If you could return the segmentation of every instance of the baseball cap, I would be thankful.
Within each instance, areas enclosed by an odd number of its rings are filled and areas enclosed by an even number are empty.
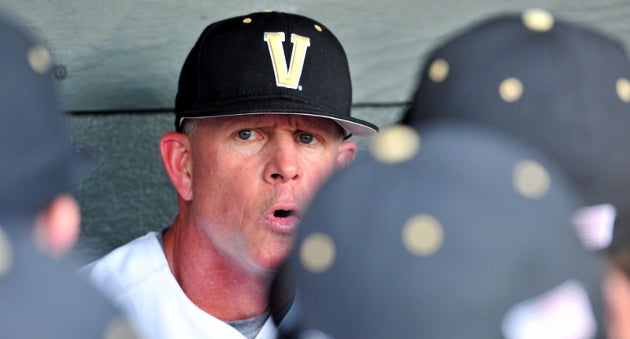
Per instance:
[[[0,61],[0,110],[2,118],[0,128],[0,219],[21,218],[32,216],[52,200],[56,195],[70,190],[78,176],[90,168],[90,163],[86,157],[76,152],[70,143],[66,124],[57,99],[57,91],[51,71],[51,56],[47,49],[30,34],[15,27],[3,19],[0,23],[0,47],[2,54]]]
[[[321,23],[300,15],[277,12],[259,12],[220,21],[207,26],[188,55],[181,72],[175,106],[176,115],[175,128],[181,132],[183,119],[254,114],[295,114],[329,118],[338,123],[348,135],[367,136],[375,134],[379,128],[368,122],[350,116],[352,96],[351,81],[347,59],[341,44],[329,29]]]
[[[532,145],[556,160],[582,190],[586,205],[612,204],[620,215],[630,213],[630,178],[624,169],[630,168],[630,132],[630,63],[623,45],[613,37],[581,24],[566,21],[540,9],[533,9],[518,13],[497,15],[484,19],[458,32],[435,48],[426,59],[412,105],[402,121],[408,124],[423,124],[433,120],[451,117],[485,124],[504,131]],[[621,227],[630,228],[630,224]]]
[[[479,124],[443,120],[414,130],[407,126],[393,126],[380,131],[370,150],[371,156],[362,157],[332,177],[317,194],[302,221],[293,250],[279,276],[293,282],[275,283],[276,288],[296,288],[296,296],[289,308],[273,307],[288,292],[280,290],[272,292],[272,309],[283,337],[319,338],[594,338],[603,333],[600,281],[596,257],[585,249],[569,222],[572,211],[582,204],[578,191],[560,167],[544,154],[511,136]]]

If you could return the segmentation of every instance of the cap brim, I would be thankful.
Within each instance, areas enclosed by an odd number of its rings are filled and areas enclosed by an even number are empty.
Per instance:
[[[186,119],[212,118],[215,117],[239,116],[250,115],[275,114],[286,114],[308,116],[331,119],[343,128],[346,133],[346,137],[351,135],[365,137],[375,136],[378,132],[378,127],[367,122],[352,118],[342,118],[332,115],[328,115],[298,112],[249,112],[247,113],[236,113],[216,114],[204,116],[186,117],[181,117],[178,122],[178,125],[181,126],[182,122]]]
[[[240,100],[236,102],[225,103],[209,106],[199,107],[191,110],[176,112],[178,118],[176,127],[180,128],[183,120],[187,118],[205,118],[260,114],[290,114],[319,117],[332,119],[336,122],[346,131],[347,135],[352,135],[365,137],[375,135],[378,131],[378,127],[366,121],[349,116],[345,114],[336,113],[329,109],[298,101],[283,98],[276,99]]]

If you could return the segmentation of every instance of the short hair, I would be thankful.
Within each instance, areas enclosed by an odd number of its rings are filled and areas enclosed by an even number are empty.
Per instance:
[[[182,133],[188,136],[192,136],[196,131],[198,126],[198,121],[195,119],[185,119],[182,123]]]

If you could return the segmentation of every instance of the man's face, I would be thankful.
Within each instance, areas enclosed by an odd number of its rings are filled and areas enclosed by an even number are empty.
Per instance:
[[[196,131],[190,136],[192,189],[192,199],[189,203],[196,229],[206,241],[228,260],[235,260],[234,264],[265,271],[275,269],[288,254],[302,213],[318,188],[334,169],[343,165],[353,157],[356,147],[353,142],[344,142],[337,124],[330,119],[292,115],[268,114],[237,117],[224,117],[200,119]]]

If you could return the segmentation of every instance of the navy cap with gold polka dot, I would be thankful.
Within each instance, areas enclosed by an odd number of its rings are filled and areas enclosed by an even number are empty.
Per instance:
[[[50,74],[51,54],[29,34],[8,23],[6,19],[0,17],[0,150],[0,338],[134,338],[134,332],[125,320],[109,301],[77,277],[71,264],[61,260],[53,260],[36,249],[32,235],[36,216],[58,194],[68,191],[72,182],[85,166],[78,164],[86,164],[72,148],[57,101],[54,80]]]
[[[417,129],[401,125],[386,128],[373,141],[369,156],[362,157],[330,179],[315,198],[304,218],[290,259],[282,269],[271,299],[275,317],[285,338],[523,338],[526,332],[536,338],[591,338],[600,334],[601,300],[595,257],[583,247],[570,224],[570,215],[582,202],[577,190],[559,166],[542,153],[512,137],[484,126],[454,121],[443,121]],[[289,304],[285,301],[293,287],[297,292]]]
[[[92,166],[85,156],[77,152],[71,144],[66,124],[57,97],[57,88],[51,72],[52,66],[51,54],[42,44],[31,38],[25,33],[10,30],[3,24],[2,29],[2,57],[0,63],[0,146],[0,222],[11,217],[24,217],[39,211],[56,195],[62,192],[69,192],[76,179]]]
[[[532,145],[557,161],[577,184],[588,205],[612,204],[619,214],[630,213],[630,178],[624,170],[630,167],[630,81],[630,63],[623,45],[613,37],[590,27],[561,19],[544,10],[533,9],[518,13],[492,17],[476,23],[451,37],[433,50],[426,59],[412,105],[403,121],[407,124],[426,124],[437,119],[454,118],[485,124],[506,132]],[[629,224],[616,226],[630,230]],[[630,244],[630,236],[625,240]]]

